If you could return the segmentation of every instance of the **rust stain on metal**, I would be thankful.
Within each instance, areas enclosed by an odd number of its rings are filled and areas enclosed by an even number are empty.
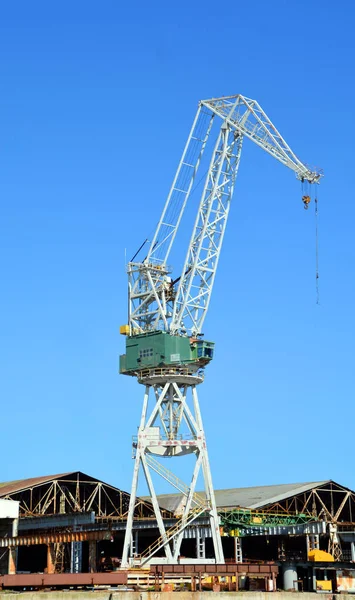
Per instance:
[[[35,535],[11,537],[7,538],[0,538],[0,547],[5,547],[26,546],[46,544],[65,543],[87,541],[95,541],[110,540],[112,535],[109,531],[95,530],[95,531],[63,532],[48,534],[44,533]]]
[[[251,574],[251,575],[260,574],[264,575],[273,573],[277,574],[279,569],[275,563],[270,562],[265,564],[242,563],[212,564],[188,564],[172,565],[165,564],[151,565],[150,572],[152,575],[175,574],[179,573],[184,574],[194,574],[203,573],[209,575],[226,575],[238,573]]]
[[[0,588],[32,587],[35,588],[61,586],[66,587],[104,585],[127,585],[127,571],[119,571],[112,573],[85,573],[69,574],[65,573],[61,574],[29,574],[7,575],[0,576]]]

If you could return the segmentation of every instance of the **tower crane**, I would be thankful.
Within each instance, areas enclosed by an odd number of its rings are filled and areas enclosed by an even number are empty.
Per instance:
[[[298,159],[256,100],[239,95],[201,100],[155,233],[143,258],[139,259],[144,249],[144,245],[128,264],[128,323],[119,329],[126,337],[126,353],[120,357],[120,373],[135,377],[145,388],[141,417],[137,436],[133,443],[135,462],[121,567],[136,564],[142,566],[154,560],[156,553],[164,551],[167,563],[177,563],[186,529],[201,515],[208,516],[216,563],[224,562],[216,505],[203,425],[196,387],[203,382],[205,368],[213,358],[214,343],[204,339],[203,326],[208,309],[224,236],[241,155],[243,140],[247,138],[294,172],[302,183],[319,184],[322,173],[312,169]],[[206,149],[210,152],[209,166],[181,274],[174,279],[169,258]],[[160,535],[154,544],[140,553],[133,543],[134,518],[138,479],[141,465],[147,483]],[[180,516],[173,528],[166,529],[156,494],[152,472],[161,476],[180,492],[182,498]],[[162,464],[166,458],[178,458],[189,454],[195,458],[190,484],[186,485]],[[203,496],[196,494],[195,490],[200,470],[203,474],[205,492]],[[213,148],[208,143],[215,121],[219,129]],[[308,207],[310,196],[303,196],[304,207]]]

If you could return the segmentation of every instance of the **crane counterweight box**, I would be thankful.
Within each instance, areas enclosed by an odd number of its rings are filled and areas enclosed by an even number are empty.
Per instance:
[[[120,356],[120,373],[134,375],[138,370],[145,369],[170,366],[190,366],[202,367],[212,360],[214,349],[214,343],[203,340],[177,335],[173,335],[163,331],[156,331],[154,332],[126,337],[126,354]]]

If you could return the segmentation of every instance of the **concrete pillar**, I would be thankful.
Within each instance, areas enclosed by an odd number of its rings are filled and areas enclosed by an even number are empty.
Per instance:
[[[89,572],[93,573],[97,571],[97,542],[95,541],[89,541]]]
[[[55,573],[55,553],[54,544],[48,544],[47,547],[47,574],[51,574]]]
[[[297,569],[295,565],[290,563],[288,564],[284,564],[283,567],[283,589],[286,591],[297,591]]]
[[[17,548],[15,547],[9,547],[9,557],[8,570],[8,574],[11,575],[16,574],[17,553]]]
[[[351,542],[351,561],[354,562],[355,562],[355,546],[354,542]]]

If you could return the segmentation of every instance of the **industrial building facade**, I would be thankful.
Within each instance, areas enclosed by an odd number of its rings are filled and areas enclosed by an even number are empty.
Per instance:
[[[274,560],[283,575],[277,583],[280,588],[293,589],[339,591],[344,584],[350,592],[355,571],[355,493],[332,480],[307,483],[220,490],[215,492],[221,524],[222,541],[226,562],[237,563],[258,561],[263,564]],[[114,570],[119,568],[129,503],[129,494],[79,471],[0,484],[0,498],[14,508],[10,520],[0,515],[0,573],[70,572],[75,573]],[[202,515],[194,521],[185,533],[181,549],[181,564],[187,561],[206,562],[213,556],[209,520]],[[159,537],[153,510],[148,498],[139,498],[136,503],[133,533],[133,557],[140,554]],[[158,496],[166,527],[174,526],[184,506],[184,496],[180,494]]]

